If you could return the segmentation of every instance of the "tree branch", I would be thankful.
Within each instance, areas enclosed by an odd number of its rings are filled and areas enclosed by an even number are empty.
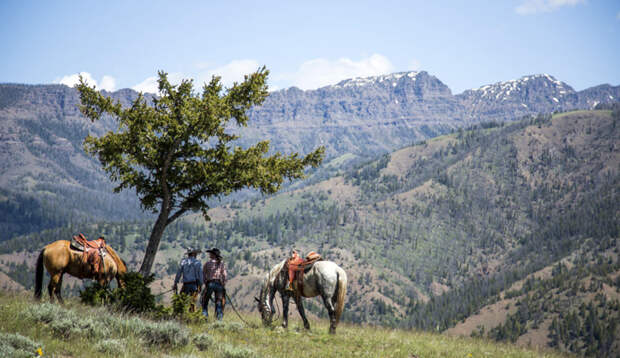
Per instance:
[[[168,225],[172,223],[175,220],[186,212],[187,212],[188,209],[186,208],[180,208],[180,209],[167,219],[166,225]]]

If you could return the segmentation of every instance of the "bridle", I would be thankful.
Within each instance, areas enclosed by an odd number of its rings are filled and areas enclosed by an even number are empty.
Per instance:
[[[276,298],[274,294],[274,299],[276,299],[276,302],[271,302],[270,305],[269,292],[270,288],[272,285],[272,272],[270,272],[266,280],[266,283],[263,288],[261,288],[260,298],[254,298],[258,303],[258,307],[261,318],[263,322],[270,325],[275,321],[277,322],[280,318],[280,311],[278,306]],[[268,320],[264,318],[266,314],[270,315]],[[280,269],[276,275],[280,274],[281,270]],[[275,306],[275,312],[271,306]],[[275,290],[275,281],[273,284]],[[274,321],[274,313],[276,317]]]

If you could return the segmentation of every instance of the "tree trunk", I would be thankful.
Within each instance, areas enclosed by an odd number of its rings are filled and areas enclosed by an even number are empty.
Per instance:
[[[150,275],[151,271],[158,248],[165,229],[168,223],[168,210],[162,210],[152,230],[145,253],[145,255],[141,266],[139,272],[144,277]]]

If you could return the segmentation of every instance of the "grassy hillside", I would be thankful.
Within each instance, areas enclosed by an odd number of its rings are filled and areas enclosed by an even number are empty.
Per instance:
[[[509,124],[489,123],[407,147],[316,184],[270,197],[261,198],[216,209],[209,224],[191,217],[167,230],[155,267],[159,279],[152,288],[163,291],[171,286],[170,278],[186,246],[219,247],[223,252],[233,278],[229,290],[245,309],[250,308],[261,277],[268,267],[283,259],[291,247],[319,251],[327,258],[337,262],[348,272],[350,287],[344,314],[344,321],[443,331],[456,326],[502,300],[517,282],[568,257],[590,257],[572,264],[600,278],[613,292],[618,286],[617,242],[620,235],[620,143],[620,120],[618,112],[600,110],[575,112],[533,118]],[[135,270],[140,260],[150,226],[142,223],[71,226],[14,239],[0,245],[0,270],[25,287],[30,284],[22,265],[31,267],[36,253],[45,243],[83,231],[90,236],[104,234]],[[545,338],[550,334],[553,318],[564,319],[551,309],[541,310],[543,317],[531,316],[510,317],[515,311],[516,300],[508,313],[494,320],[485,330],[485,335],[499,327],[493,338],[545,345],[555,342]],[[605,329],[615,337],[620,335],[610,325],[615,316],[606,307],[597,312]],[[558,342],[557,347],[571,351],[588,353],[583,340],[571,336],[569,344]],[[560,300],[563,312],[579,309],[582,300]],[[326,314],[318,301],[308,300],[309,311],[318,318]],[[563,295],[566,288],[557,287],[539,292],[543,296]],[[605,256],[612,261],[604,273],[596,272]],[[572,285],[585,277],[570,274],[563,280]],[[476,326],[461,334],[480,333]],[[614,295],[605,296],[613,310]]]
[[[145,317],[124,315],[109,312],[104,309],[83,306],[73,301],[63,306],[33,302],[27,297],[0,292],[0,354],[11,352],[17,356],[22,352],[26,357],[35,355],[40,347],[44,356],[139,357],[289,357],[292,350],[303,353],[305,357],[459,357],[559,357],[563,355],[547,350],[526,349],[507,344],[499,344],[480,339],[464,338],[453,338],[438,334],[345,324],[340,326],[336,335],[327,335],[327,320],[313,321],[311,332],[301,329],[301,322],[293,321],[289,330],[267,328],[260,325],[257,314],[244,313],[252,326],[246,326],[228,312],[222,322],[200,322],[187,325],[174,321],[155,322]],[[17,354],[12,348],[22,349]]]

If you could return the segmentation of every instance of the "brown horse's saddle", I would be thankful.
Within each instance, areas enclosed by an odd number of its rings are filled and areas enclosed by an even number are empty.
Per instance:
[[[295,277],[293,282],[294,290],[296,295],[301,295],[301,292],[303,292],[303,284],[304,274],[310,271],[315,263],[318,261],[322,261],[323,259],[319,253],[312,251],[307,254],[305,259],[299,264],[290,264],[287,260],[287,269],[291,271],[295,272]]]
[[[103,272],[105,268],[103,259],[107,253],[105,240],[102,236],[95,240],[88,240],[81,232],[79,235],[73,236],[70,247],[74,250],[82,252],[83,262],[91,267],[91,271],[96,274]]]

